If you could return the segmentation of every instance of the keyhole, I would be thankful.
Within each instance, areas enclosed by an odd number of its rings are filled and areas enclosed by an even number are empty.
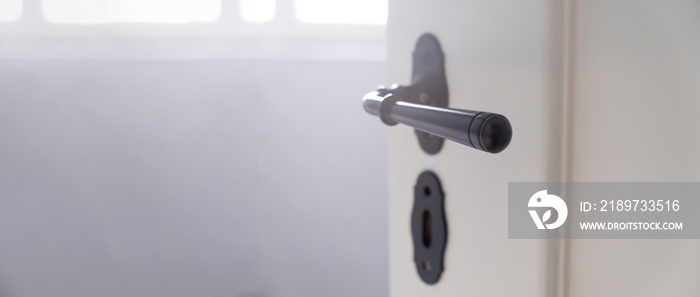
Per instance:
[[[431,191],[430,187],[426,186],[425,188],[424,186],[423,192],[426,197],[429,197],[431,193]]]
[[[422,239],[423,245],[427,248],[431,247],[432,235],[432,220],[430,212],[426,210],[426,211],[423,212],[423,221],[422,219],[423,225]]]

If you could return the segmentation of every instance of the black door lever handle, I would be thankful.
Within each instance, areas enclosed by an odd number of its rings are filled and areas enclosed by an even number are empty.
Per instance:
[[[447,139],[484,151],[492,153],[498,153],[504,150],[510,143],[512,136],[512,128],[508,119],[502,115],[495,113],[448,108],[448,94],[444,63],[444,56],[437,38],[431,34],[423,34],[418,40],[413,55],[413,65],[412,84],[408,86],[393,86],[389,89],[381,87],[376,91],[366,94],[363,99],[363,107],[367,112],[380,118],[383,123],[391,126],[401,123],[415,128],[422,149],[429,154],[435,154],[439,152],[443,143],[443,139]]]
[[[507,118],[499,114],[477,111],[444,108],[403,101],[401,95],[381,89],[364,95],[363,106],[368,113],[379,117],[386,124],[391,126],[401,123],[430,134],[460,143],[480,150],[492,153],[498,153],[502,151],[509,145],[512,135],[512,128]]]

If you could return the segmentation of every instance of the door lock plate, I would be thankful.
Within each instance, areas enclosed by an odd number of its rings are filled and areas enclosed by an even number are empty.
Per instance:
[[[418,274],[425,283],[430,284],[434,284],[439,280],[444,268],[444,255],[447,239],[447,226],[444,208],[444,194],[442,190],[440,182],[436,174],[430,171],[424,171],[420,175],[414,188],[414,201],[411,222],[414,250],[414,259]]]

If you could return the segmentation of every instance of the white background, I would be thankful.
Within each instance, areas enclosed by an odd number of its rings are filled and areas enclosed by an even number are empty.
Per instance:
[[[237,1],[223,1],[221,17],[214,22],[194,24],[52,24],[43,19],[39,0],[26,0],[21,20],[0,24],[0,296],[387,296],[386,127],[361,109],[361,96],[385,81],[383,25],[306,25],[296,21],[290,1],[278,1],[277,16],[269,23],[247,24],[239,17]]]

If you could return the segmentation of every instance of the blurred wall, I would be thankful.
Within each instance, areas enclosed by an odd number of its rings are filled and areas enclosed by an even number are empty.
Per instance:
[[[378,119],[365,114],[360,105],[362,95],[384,81],[384,62],[225,60],[181,61],[57,60],[0,60],[0,296],[387,296],[386,130]]]

